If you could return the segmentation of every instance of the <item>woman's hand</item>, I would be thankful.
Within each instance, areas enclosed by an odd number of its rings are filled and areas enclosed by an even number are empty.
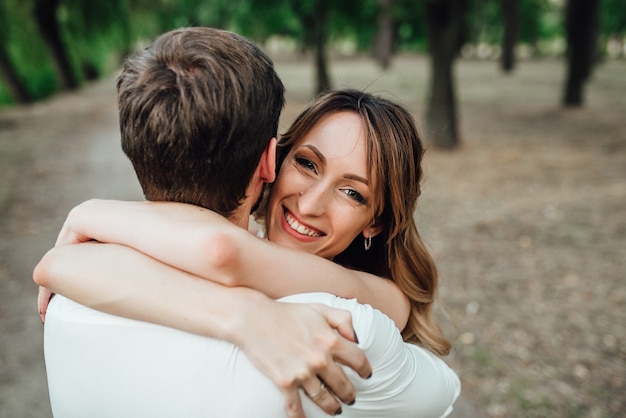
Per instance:
[[[243,312],[240,318],[243,322],[238,326],[246,328],[246,333],[238,335],[236,344],[241,347],[255,366],[270,378],[283,394],[286,410],[289,417],[304,417],[299,394],[300,387],[321,409],[334,416],[341,411],[341,403],[352,404],[355,399],[355,389],[340,366],[342,364],[354,369],[361,377],[368,378],[372,372],[371,366],[363,352],[355,344],[357,338],[354,332],[350,313],[318,304],[296,304],[260,301],[261,305],[251,304],[255,307]]]
[[[354,399],[354,388],[341,369],[340,364],[353,368],[360,376],[367,377],[371,372],[371,366],[362,350],[354,343],[356,339],[348,312],[319,305],[300,305],[277,302],[256,291],[245,287],[227,288],[165,265],[126,246],[96,243],[85,243],[74,245],[59,245],[48,252],[34,270],[33,277],[36,283],[86,306],[112,314],[162,325],[230,342],[240,347],[250,359],[281,391],[289,417],[304,417],[298,389],[303,388],[317,405],[332,415],[342,406],[337,399],[347,403]],[[320,392],[322,381],[329,388]]]
[[[55,245],[56,246],[67,244],[74,244],[89,241],[93,239],[80,233],[80,229],[76,229],[75,226],[77,225],[76,220],[79,216],[78,214],[83,206],[84,206],[90,202],[88,201],[76,207],[70,211],[58,236]],[[52,291],[45,287],[39,285],[37,301],[38,310],[42,323],[44,323],[48,305],[49,305],[51,298],[55,295]]]
[[[55,295],[50,290],[42,286],[39,286],[38,296],[37,300],[38,310],[42,323],[44,323],[46,314],[47,308],[51,299]]]
[[[108,211],[106,207],[118,204],[124,204],[120,201],[108,201],[96,199],[92,199],[79,204],[70,211],[58,235],[55,246],[70,244],[75,244],[95,240],[101,240],[97,238],[99,226],[105,229],[109,229],[115,226],[108,224],[104,217],[105,213],[115,214],[115,211]]]

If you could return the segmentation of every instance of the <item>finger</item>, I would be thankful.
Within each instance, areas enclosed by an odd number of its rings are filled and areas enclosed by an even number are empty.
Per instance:
[[[355,370],[361,377],[368,378],[372,373],[371,366],[364,352],[356,344],[358,340],[352,326],[352,319],[351,314],[347,311],[331,308],[325,305],[314,305],[315,309],[322,315],[329,325],[336,329],[339,335],[333,341],[331,351],[334,359],[339,362]]]
[[[320,371],[319,377],[325,384],[327,390],[334,395],[337,399],[346,404],[350,405],[354,403],[356,396],[354,386],[337,362],[333,362],[322,371]]]
[[[345,338],[355,343],[359,344],[358,338],[352,324],[352,317],[350,312],[343,310],[331,308],[325,305],[315,305],[315,307],[324,317],[330,326],[334,328]]]
[[[362,378],[369,378],[372,373],[371,365],[364,353],[354,342],[359,342],[352,326],[352,319],[351,314],[347,311],[331,308],[325,305],[319,305],[314,305],[316,309],[323,315],[328,324],[337,329],[340,335],[336,342],[337,346],[333,348],[333,357],[339,362],[355,370]]]
[[[45,322],[45,315],[46,311],[45,308],[42,307],[38,299],[38,311],[42,324],[46,323]]]
[[[303,410],[301,401],[299,393],[297,388],[293,388],[286,390],[282,391],[283,393],[285,410],[288,418],[305,418],[304,410]]]
[[[363,378],[369,378],[372,374],[372,367],[363,350],[362,350],[355,344],[339,336],[332,350],[334,360],[339,363],[349,367],[354,370]]]
[[[40,286],[39,288],[37,300],[38,310],[42,323],[44,323],[48,304],[52,294],[49,290],[45,288]]]
[[[67,233],[69,217],[71,215],[68,215],[59,233],[55,242],[55,246],[56,246],[73,243],[70,241],[72,240],[67,237],[68,233]]]
[[[334,395],[324,382],[318,379],[311,379],[307,383],[307,387],[304,388],[307,396],[323,410],[330,415],[337,415],[341,413],[341,405],[335,397]]]

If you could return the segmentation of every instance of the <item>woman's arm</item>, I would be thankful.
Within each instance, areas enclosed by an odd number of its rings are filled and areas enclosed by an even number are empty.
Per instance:
[[[443,360],[427,350],[414,344],[404,343],[400,334],[390,319],[370,306],[357,304],[354,300],[347,300],[335,297],[326,293],[312,293],[289,296],[282,301],[293,303],[322,303],[332,307],[347,310],[352,313],[353,323],[358,335],[364,335],[360,340],[360,346],[366,353],[375,371],[371,379],[359,382],[357,390],[358,394],[355,404],[344,407],[344,415],[361,417],[410,418],[434,418],[447,416],[460,393],[461,385],[458,376]]]
[[[171,266],[201,277],[229,286],[245,286],[259,290],[272,298],[277,298],[296,293],[316,291],[324,291],[346,298],[355,298],[361,303],[370,304],[392,318],[399,329],[403,329],[406,324],[410,307],[407,299],[392,281],[361,272],[344,268],[332,262],[310,254],[282,247],[255,237],[214,212],[192,205],[169,202],[131,202],[100,200],[90,200],[74,208],[68,217],[59,237],[59,243],[81,242],[92,239],[96,241],[122,244],[136,249]]]
[[[354,389],[338,364],[343,364],[352,368],[363,378],[371,374],[371,367],[363,352],[352,342],[356,338],[351,325],[351,318],[348,312],[321,305],[295,305],[279,303],[254,290],[242,287],[228,288],[167,266],[130,248],[112,244],[84,243],[73,245],[60,245],[49,251],[35,268],[33,275],[35,282],[82,304],[104,312],[167,326],[198,334],[228,341],[240,347],[255,365],[275,383],[281,391],[289,410],[298,410],[300,404],[298,389],[317,391],[320,376],[342,402],[349,403],[354,397]],[[334,412],[340,406],[334,399],[314,400],[328,412]]]

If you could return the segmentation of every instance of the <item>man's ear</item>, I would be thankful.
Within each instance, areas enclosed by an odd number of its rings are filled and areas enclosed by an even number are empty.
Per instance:
[[[276,152],[277,140],[274,136],[269,142],[261,157],[259,164],[260,172],[260,180],[266,183],[271,183],[275,181],[276,175]]]
[[[369,236],[374,237],[379,234],[383,231],[383,226],[377,223],[373,223],[369,225],[362,231],[362,233],[363,237],[367,239]]]

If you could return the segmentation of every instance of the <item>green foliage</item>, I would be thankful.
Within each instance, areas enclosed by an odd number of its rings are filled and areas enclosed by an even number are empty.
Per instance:
[[[499,0],[471,0],[468,18],[468,32],[466,37],[466,41],[472,43],[486,43],[494,45],[500,45],[504,28],[501,8]]]
[[[291,8],[289,0],[253,0],[245,1],[239,0],[236,6],[230,10],[231,19],[229,28],[244,35],[261,42],[267,40],[270,36],[275,35],[286,36],[292,38],[300,39],[303,29],[297,16]]]
[[[519,42],[534,45],[540,40],[550,41],[562,35],[562,7],[551,0],[520,0],[519,33]],[[494,45],[501,44],[504,31],[501,4],[501,0],[472,0],[468,19],[469,31],[467,41],[473,43],[483,42]]]
[[[0,83],[0,108],[4,105],[11,104],[13,101],[9,93],[4,85]]]
[[[610,55],[620,57],[624,57],[623,46],[626,41],[626,3],[622,0],[603,0],[600,5],[600,53],[605,56]],[[615,43],[609,52],[609,40]]]
[[[424,10],[422,2],[418,2],[410,0],[396,0],[394,7],[393,14],[398,26],[398,46],[401,50],[420,51],[426,51],[427,49]]]
[[[26,85],[27,90],[34,99],[41,99],[47,97],[58,89],[54,68],[32,15],[32,5],[31,1],[9,0],[4,0],[2,17],[0,23],[1,30],[0,39],[6,49],[12,64],[16,69],[21,79]],[[7,104],[12,102],[4,86],[0,95],[0,104]]]
[[[61,0],[58,16],[62,37],[67,47],[73,68],[80,81],[103,76],[118,68],[122,58],[138,45],[150,40],[162,32],[181,26],[203,25],[231,29],[262,43],[275,34],[290,38],[302,47],[311,46],[311,20],[322,5],[329,8],[328,23],[325,33],[330,41],[348,41],[361,51],[369,49],[377,29],[378,0],[96,0]],[[44,98],[58,90],[54,65],[39,32],[33,16],[33,0],[3,0],[0,4],[0,41],[9,55],[11,63],[27,86],[27,91],[36,99]],[[519,41],[533,46],[563,38],[563,3],[550,0],[521,0]],[[396,22],[396,48],[400,50],[426,51],[424,0],[395,0],[391,9]],[[467,39],[471,42],[485,42],[496,45],[501,43],[503,31],[500,0],[470,0]],[[626,3],[622,0],[602,0],[601,32],[605,36],[624,37],[626,32]],[[7,90],[0,84],[0,104],[10,101]]]
[[[81,80],[97,78],[109,73],[119,66],[120,60],[120,52],[124,52],[131,41],[129,12],[126,0],[109,0],[105,2],[87,2],[83,0],[65,0],[59,13],[59,19],[62,25],[64,38],[70,52],[75,72]]]
[[[520,6],[520,17],[519,40],[520,42],[532,45],[536,45],[540,37],[541,27],[541,16],[546,8],[547,0],[522,0]]]
[[[622,38],[626,36],[626,3],[622,0],[603,0],[601,3],[601,32],[606,36],[612,36]]]
[[[352,40],[359,50],[367,49],[376,30],[376,14],[378,5],[376,0],[304,0],[252,0],[246,1],[240,0],[237,9],[232,15],[231,28],[254,39],[262,41],[273,35],[285,36],[294,39],[299,45],[306,47],[311,44],[310,33],[310,24],[318,8],[324,5],[329,8],[328,24],[325,32],[330,40]]]
[[[352,39],[356,45],[357,49],[362,51],[369,49],[377,30],[377,15],[379,8],[378,4],[376,0],[349,0],[341,1],[341,0],[336,3],[330,23],[331,27],[330,29],[336,38]]]
[[[564,14],[563,9],[564,5],[557,4],[553,1],[547,0],[535,0],[536,4],[535,7],[539,23],[538,27],[539,39],[543,41],[551,41],[557,38],[563,37],[564,33],[563,24]]]

